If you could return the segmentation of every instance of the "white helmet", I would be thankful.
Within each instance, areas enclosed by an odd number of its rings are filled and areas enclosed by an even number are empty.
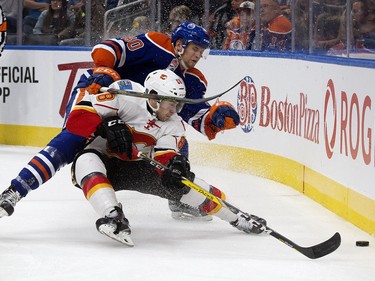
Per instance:
[[[144,83],[145,91],[146,93],[151,94],[153,93],[156,94],[173,97],[184,98],[186,93],[185,84],[181,77],[180,77],[172,71],[167,69],[162,70],[157,70],[150,73],[146,78]]]

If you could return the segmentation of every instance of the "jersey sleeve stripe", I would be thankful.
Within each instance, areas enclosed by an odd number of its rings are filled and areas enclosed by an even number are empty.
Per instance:
[[[101,65],[115,68],[121,67],[125,64],[126,54],[126,48],[124,40],[120,39],[112,39],[110,40],[106,40],[94,47],[92,54],[92,56],[96,65],[99,66],[97,62],[102,62]],[[108,56],[108,51],[112,55]]]
[[[83,106],[77,105],[72,108],[72,112],[75,111],[79,110],[82,111],[82,110],[84,111],[93,112],[91,113],[96,113],[96,110],[91,106]]]
[[[197,69],[193,68],[194,69],[190,69],[185,73],[193,76],[194,76],[198,79],[199,79],[200,82],[204,84],[207,89],[207,87],[208,83],[206,79],[202,73]]]
[[[170,41],[170,38],[166,35],[155,32],[148,32],[145,36],[149,41],[157,47],[165,51],[165,52],[169,53],[173,56],[175,56],[175,51]]]
[[[95,46],[91,54],[93,60],[96,66],[97,67],[102,66],[111,67],[113,68],[115,64],[116,56],[116,55],[113,49],[105,45],[98,44],[100,45]]]
[[[118,60],[118,58],[122,56],[121,55],[122,51],[123,51],[121,47],[117,42],[117,40],[107,40],[102,43],[102,44],[110,47],[114,50],[115,54],[115,56]]]

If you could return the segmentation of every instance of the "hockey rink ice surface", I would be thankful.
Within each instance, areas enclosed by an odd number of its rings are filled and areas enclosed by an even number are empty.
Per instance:
[[[132,228],[132,237],[136,247],[129,248],[98,233],[94,225],[98,217],[79,189],[72,185],[70,179],[70,165],[65,167],[48,182],[19,202],[12,217],[0,218],[0,280],[15,281],[115,281],[119,280],[168,281],[205,281],[210,280],[247,281],[251,280],[306,281],[375,281],[375,238],[342,219],[310,199],[290,188],[265,179],[223,170],[198,166],[192,163],[192,169],[196,174],[225,191],[228,202],[245,211],[264,217],[270,227],[302,246],[311,246],[326,240],[337,231],[342,235],[342,244],[338,250],[320,259],[311,260],[272,237],[267,235],[251,235],[238,231],[227,223],[216,218],[210,222],[176,221],[171,218],[166,200],[159,198],[128,191],[117,193]],[[0,180],[1,192],[8,186],[10,181],[40,148],[30,147],[0,146]],[[370,247],[355,247],[356,240],[370,241]]]

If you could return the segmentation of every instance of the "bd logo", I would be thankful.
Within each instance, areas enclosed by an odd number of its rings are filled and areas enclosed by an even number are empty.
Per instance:
[[[246,133],[250,133],[253,129],[257,114],[257,95],[254,83],[250,76],[246,76],[240,83],[239,88],[237,99],[237,110],[240,118],[240,122],[239,124],[242,130]]]
[[[6,43],[6,37],[7,23],[6,18],[4,14],[1,5],[0,8],[0,57]]]

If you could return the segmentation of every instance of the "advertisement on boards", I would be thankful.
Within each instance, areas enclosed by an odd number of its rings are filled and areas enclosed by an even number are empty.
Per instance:
[[[291,159],[319,172],[346,186],[354,187],[357,191],[375,200],[375,187],[370,186],[375,180],[375,94],[368,77],[374,77],[375,69],[363,68],[286,59],[261,58],[257,57],[211,56],[215,63],[202,62],[199,66],[209,81],[207,96],[222,92],[238,79],[244,78],[238,89],[221,97],[236,105],[240,116],[240,125],[234,130],[219,134],[215,142],[228,145],[264,151]],[[219,65],[225,65],[225,71],[219,71]]]
[[[375,180],[375,135],[374,90],[368,77],[375,77],[374,69],[279,58],[242,57],[213,55],[199,62],[198,67],[208,79],[207,97],[221,93],[240,81],[238,86],[224,95],[219,99],[231,102],[236,108],[240,116],[240,125],[235,129],[219,133],[213,143],[266,152],[293,160],[319,172],[336,181],[370,198],[375,199],[375,187],[370,186]],[[60,128],[62,124],[66,105],[71,91],[86,68],[92,67],[90,51],[27,50],[27,51],[5,49],[0,59],[0,86],[2,93],[0,97],[0,123]],[[193,141],[207,142],[205,136],[189,131],[189,138]]]
[[[91,61],[90,52],[86,51],[75,51],[63,52],[55,50],[31,50],[23,51],[5,49],[0,60],[0,82],[2,94],[0,97],[0,123],[5,124],[14,124],[50,127],[60,127],[65,113],[65,108],[71,92],[77,82],[84,71],[94,65]]]

